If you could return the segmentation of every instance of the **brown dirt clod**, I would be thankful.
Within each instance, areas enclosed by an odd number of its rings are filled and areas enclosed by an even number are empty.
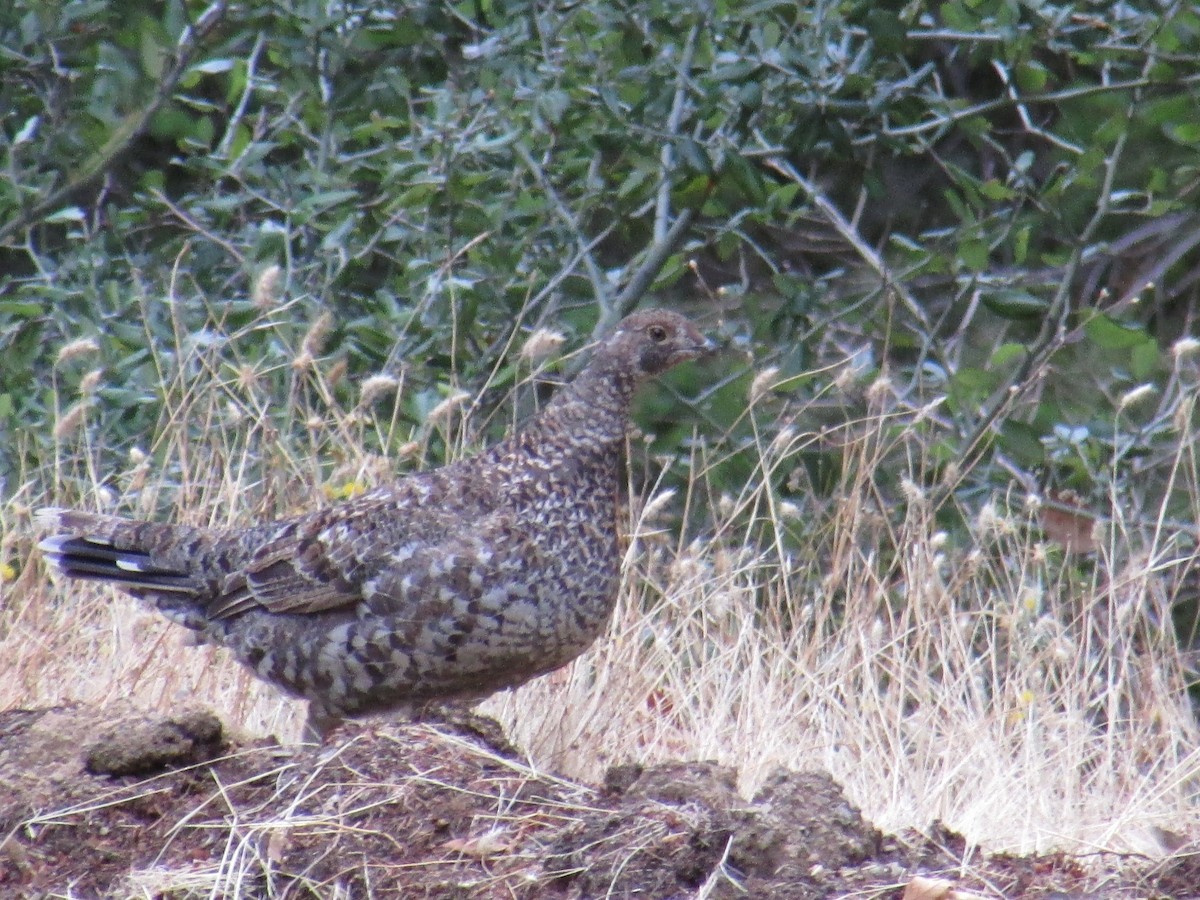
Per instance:
[[[974,854],[965,867],[959,837],[943,829],[927,835],[886,836],[864,819],[827,772],[776,770],[749,802],[738,793],[736,771],[709,761],[617,766],[599,788],[542,773],[518,757],[492,720],[468,717],[460,722],[347,724],[322,747],[224,743],[219,720],[203,710],[161,719],[127,708],[61,708],[0,712],[0,879],[0,900],[49,895],[99,897],[148,896],[518,898],[740,898],[749,896],[799,900],[845,896],[899,898],[914,878],[942,879],[962,893],[994,897],[1196,898],[1197,871],[1194,855],[1137,867],[1122,859],[1091,857],[1086,865],[1064,854],[1022,858]]]

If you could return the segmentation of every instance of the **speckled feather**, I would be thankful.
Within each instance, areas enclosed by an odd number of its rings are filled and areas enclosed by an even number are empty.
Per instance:
[[[301,516],[230,531],[136,521],[72,510],[42,509],[38,517],[54,534],[41,543],[47,559],[61,575],[109,581],[155,605],[163,614],[229,650],[261,678],[310,701],[309,732],[321,736],[341,718],[400,710],[412,712],[429,703],[477,699],[560,667],[584,651],[606,626],[618,591],[620,562],[616,510],[618,472],[631,396],[639,383],[711,348],[691,322],[669,311],[634,313],[598,346],[587,367],[520,431],[475,457],[403,479],[357,498]]]

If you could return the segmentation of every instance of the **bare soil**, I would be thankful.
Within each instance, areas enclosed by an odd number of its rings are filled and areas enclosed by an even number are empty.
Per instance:
[[[470,715],[439,724],[375,723],[343,727],[324,747],[282,746],[270,741],[231,742],[212,713],[193,710],[165,719],[125,708],[62,707],[0,712],[0,898],[54,897],[529,898],[891,898],[1200,898],[1200,847],[1184,846],[1168,860],[1093,855],[991,856],[968,850],[964,838],[936,825],[926,834],[884,835],[863,818],[824,771],[777,771],[750,801],[737,794],[735,771],[706,761],[614,767],[600,786],[571,782],[531,768],[492,720]]]

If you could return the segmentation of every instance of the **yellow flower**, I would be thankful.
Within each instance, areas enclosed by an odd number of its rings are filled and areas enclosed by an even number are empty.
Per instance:
[[[367,486],[360,482],[352,480],[339,485],[326,484],[323,489],[325,494],[328,499],[341,500],[352,498],[360,495],[366,492]]]

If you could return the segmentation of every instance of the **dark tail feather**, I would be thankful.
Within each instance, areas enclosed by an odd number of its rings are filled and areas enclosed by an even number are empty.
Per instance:
[[[194,579],[185,572],[163,568],[154,564],[148,554],[134,550],[117,549],[110,544],[88,538],[59,535],[43,540],[39,545],[48,563],[66,577],[106,581],[124,586],[191,593],[196,589]]]
[[[163,552],[154,553],[154,545],[164,543],[154,539],[155,533],[169,537],[169,533],[159,530],[170,528],[77,511],[44,509],[37,512],[38,522],[51,529],[62,532],[44,539],[39,545],[48,563],[64,576],[109,582],[136,591],[194,594],[199,586],[193,574],[183,567],[162,564]]]

